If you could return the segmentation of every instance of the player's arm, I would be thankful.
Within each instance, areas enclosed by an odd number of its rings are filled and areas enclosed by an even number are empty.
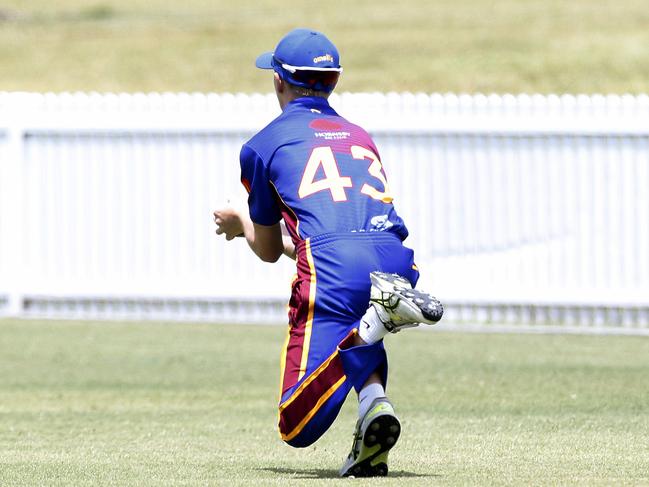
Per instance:
[[[217,234],[225,234],[228,240],[240,235],[244,236],[254,253],[264,261],[269,262],[276,262],[283,253],[294,259],[295,249],[290,239],[283,238],[283,232],[280,225],[281,219],[281,213],[277,205],[276,196],[276,191],[272,185],[268,167],[260,155],[248,144],[244,144],[240,154],[241,180],[248,193],[248,211],[238,210],[230,208],[215,211],[214,215],[217,226]]]
[[[262,260],[266,262],[276,262],[283,253],[295,260],[295,248],[290,238],[284,235],[283,226],[278,223],[271,225],[262,225],[254,223],[246,213],[232,208],[223,208],[214,212],[214,220],[217,226],[216,235],[224,235],[228,241],[238,236],[244,236],[253,252]]]
[[[276,262],[284,252],[284,246],[279,223],[271,226],[260,225],[250,221],[250,225],[244,225],[244,235],[250,247],[257,256],[265,262]]]
[[[266,262],[276,262],[282,254],[284,250],[284,244],[279,222],[269,226],[257,224],[252,221],[249,216],[233,208],[224,208],[214,211],[214,221],[217,225],[216,234],[220,236],[224,234],[227,240],[231,240],[238,236],[244,236],[253,252],[262,260]]]

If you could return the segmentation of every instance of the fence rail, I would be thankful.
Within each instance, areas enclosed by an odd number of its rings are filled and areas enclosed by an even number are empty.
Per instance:
[[[432,289],[447,304],[446,327],[460,323],[485,329],[518,329],[649,334],[649,96],[489,96],[402,94],[344,94],[332,96],[331,103],[343,115],[367,128],[375,138],[395,193],[395,204],[412,232],[407,244],[415,249],[424,287]],[[226,243],[213,236],[210,212],[228,197],[242,198],[238,180],[238,152],[242,142],[278,114],[277,102],[272,95],[134,94],[48,94],[0,93],[0,315],[283,322],[293,264],[287,261],[274,266],[255,261],[243,242]]]

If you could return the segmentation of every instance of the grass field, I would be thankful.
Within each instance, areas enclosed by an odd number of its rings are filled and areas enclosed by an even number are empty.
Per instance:
[[[313,447],[294,451],[279,440],[275,430],[279,348],[284,334],[283,327],[235,326],[201,324],[24,322],[0,321],[0,486],[26,485],[119,486],[200,485],[317,485],[337,483],[368,485],[367,481],[336,480],[336,472],[351,443],[356,402],[350,398],[335,426]],[[411,331],[387,339],[392,369],[389,393],[403,421],[404,434],[391,456],[392,476],[371,485],[649,485],[649,400],[647,393],[649,342],[646,338],[616,337],[454,334]]]
[[[645,53],[649,40],[649,11],[646,0],[493,0],[408,0],[401,2],[382,0],[330,0],[326,4],[296,0],[186,0],[180,3],[163,0],[5,0],[0,7],[0,90],[63,91],[221,91],[271,92],[270,78],[253,69],[253,60],[258,53],[272,49],[282,34],[294,27],[306,26],[326,31],[340,48],[345,72],[340,84],[340,91],[504,92],[577,93],[649,92],[649,57]]]

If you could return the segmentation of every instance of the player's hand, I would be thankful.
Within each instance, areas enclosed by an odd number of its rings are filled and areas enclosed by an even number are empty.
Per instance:
[[[235,237],[243,235],[243,224],[239,213],[235,208],[227,207],[214,211],[214,221],[217,227],[215,232],[218,236],[224,234],[227,241],[234,239]]]

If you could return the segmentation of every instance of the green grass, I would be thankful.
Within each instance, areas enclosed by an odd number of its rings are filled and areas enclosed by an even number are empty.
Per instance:
[[[0,321],[0,486],[22,485],[119,486],[200,485],[264,485],[350,483],[334,477],[350,445],[356,405],[351,397],[334,426],[315,446],[296,451],[279,441],[275,428],[279,349],[284,335],[283,327],[237,326],[198,324],[33,322]],[[391,370],[389,393],[403,422],[403,438],[391,454],[392,477],[370,483],[384,485],[649,485],[649,402],[647,398],[647,372],[649,368],[649,339],[638,337],[611,337],[461,334],[408,331],[388,339]]]
[[[392,0],[331,0],[325,4],[301,0],[222,0],[186,0],[178,3],[165,0],[58,0],[6,0],[0,8],[0,90],[66,91],[221,91],[271,92],[270,76],[254,69],[252,62],[258,53],[272,49],[283,34],[294,27],[307,26],[325,31],[339,46],[345,71],[340,84],[340,91],[505,92],[639,93],[649,91],[649,56],[645,55],[649,39],[649,11],[645,0],[436,0],[407,0],[399,3]]]

